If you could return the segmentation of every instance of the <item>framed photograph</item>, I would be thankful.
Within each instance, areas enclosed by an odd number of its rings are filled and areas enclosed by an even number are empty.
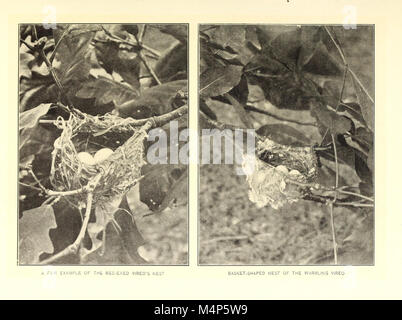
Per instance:
[[[374,135],[375,25],[357,25],[353,28],[337,25],[201,24],[199,28],[199,121],[201,129],[199,264],[207,265],[374,265]]]
[[[184,24],[58,24],[52,27],[41,24],[19,24],[19,168],[18,265],[188,265],[188,210],[187,205],[188,171],[185,156],[179,157],[179,151],[188,141],[188,25]]]

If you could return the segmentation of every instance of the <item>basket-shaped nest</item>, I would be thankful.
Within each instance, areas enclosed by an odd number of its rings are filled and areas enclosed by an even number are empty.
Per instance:
[[[258,142],[257,149],[257,159],[255,159],[254,170],[247,173],[247,180],[249,184],[249,199],[260,208],[268,205],[275,209],[281,208],[284,204],[298,201],[309,189],[309,185],[315,180],[317,171],[317,159],[314,150],[309,147],[294,147],[278,144],[267,138],[267,139]]]
[[[111,114],[99,117],[85,114],[75,110],[67,121],[61,118],[57,119],[56,124],[62,131],[60,137],[55,141],[52,156],[52,162],[50,179],[53,186],[57,191],[70,191],[85,188],[91,180],[100,175],[102,175],[93,193],[93,199],[95,203],[100,204],[105,203],[116,196],[124,194],[134,185],[141,174],[141,167],[145,164],[144,141],[147,136],[147,132],[151,127],[151,123],[147,122],[141,126],[134,126],[132,119],[124,119]],[[80,152],[87,152],[91,154],[102,148],[109,148],[114,151],[106,160],[96,164],[89,164],[82,162],[78,156]],[[82,206],[86,200],[85,192],[74,194],[68,198],[75,206]]]

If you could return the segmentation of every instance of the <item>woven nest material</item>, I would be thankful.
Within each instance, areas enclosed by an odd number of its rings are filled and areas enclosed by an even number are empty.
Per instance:
[[[125,193],[134,185],[141,174],[141,167],[145,164],[144,143],[148,131],[152,125],[148,122],[141,126],[134,126],[131,121],[111,114],[100,117],[88,115],[77,111],[72,113],[67,121],[60,117],[56,122],[57,127],[62,130],[60,137],[56,139],[52,153],[51,182],[56,191],[67,191],[76,190],[87,186],[90,181],[100,174],[102,175],[94,192],[94,202],[102,204],[114,197]],[[106,160],[94,165],[89,165],[79,161],[78,152],[94,153],[101,148],[109,148],[114,151]],[[86,194],[79,193],[68,198],[75,205],[80,206],[86,201]]]
[[[247,180],[249,184],[249,199],[260,208],[268,205],[275,209],[280,209],[284,204],[296,202],[305,194],[308,188],[303,186],[315,181],[317,169],[317,160],[314,151],[309,147],[295,147],[280,145],[268,139],[259,142],[257,146],[257,159],[255,159],[254,170],[248,172],[247,176]]]

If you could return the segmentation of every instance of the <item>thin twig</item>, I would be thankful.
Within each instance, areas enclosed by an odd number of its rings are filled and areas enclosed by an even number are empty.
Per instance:
[[[345,56],[342,49],[339,44],[335,40],[332,34],[328,28],[327,26],[324,26],[325,29],[332,41],[336,47],[341,57],[343,62],[345,65],[347,64]]]
[[[372,103],[374,103],[374,99],[371,96],[368,91],[362,83],[360,79],[357,76],[352,70],[349,70],[351,74],[354,78],[361,88],[365,93]]]
[[[139,56],[141,60],[145,66],[148,71],[152,76],[157,83],[159,85],[163,84],[162,83],[156,74],[151,66],[148,62],[146,57],[143,53],[141,49],[138,53]],[[140,46],[142,49],[142,39],[141,39],[134,34],[134,36],[137,42]],[[144,27],[145,29],[145,24]],[[142,35],[143,37],[143,34]]]
[[[369,204],[357,202],[340,202],[339,200],[335,202],[333,202],[334,198],[333,197],[320,195],[306,194],[301,198],[307,201],[311,201],[324,204],[328,204],[328,202],[332,202],[334,207],[344,207],[348,206],[357,207],[373,207],[373,204]]]
[[[49,196],[69,196],[74,195],[85,192],[88,190],[88,186],[84,186],[84,187],[78,189],[66,191],[59,191],[47,190],[46,193]]]
[[[199,111],[200,114],[205,120],[208,124],[215,128],[217,128],[221,130],[227,130],[225,129],[233,130],[242,129],[246,129],[241,127],[223,123],[210,119],[203,111]]]
[[[374,207],[374,205],[372,204],[361,203],[351,202],[336,202],[335,204],[340,206],[344,206],[361,207]]]
[[[333,202],[329,202],[328,206],[329,206],[330,211],[331,229],[333,246],[334,256],[334,262],[336,266],[338,264],[337,247],[336,236],[334,223],[333,206]]]
[[[342,85],[340,93],[338,100],[338,104],[337,104],[335,109],[335,113],[337,113],[339,108],[339,105],[341,105],[343,100],[343,95],[346,83],[346,79],[349,68],[349,67],[346,63],[344,72]],[[329,131],[329,128],[327,128],[324,134],[320,144],[321,145],[323,144],[326,137]]]
[[[147,26],[145,23],[142,28],[141,28],[139,33],[138,36],[138,42],[140,45],[141,47],[142,45],[142,41],[145,34],[145,33]]]
[[[144,54],[140,51],[139,54],[139,56],[141,60],[145,66],[148,71],[152,76],[159,86],[160,85],[163,83],[159,80],[159,79],[157,75],[156,74],[153,69],[148,62],[147,59]]]
[[[38,36],[35,24],[34,24],[32,29],[33,33],[33,40],[36,41],[38,40]]]
[[[112,34],[106,29],[101,25],[101,27],[106,34],[107,35],[111,38],[115,40],[116,42],[127,45],[137,48],[140,47],[151,53],[157,58],[159,58],[161,54],[159,51],[149,47],[147,45],[143,44],[141,44],[141,47],[138,43],[134,43],[130,41],[120,38]]]
[[[36,50],[35,47],[26,42],[25,40],[21,39],[20,38],[20,42],[24,44],[24,45],[28,47],[28,49],[32,50],[30,51],[34,51]]]
[[[338,192],[344,194],[351,195],[356,197],[360,197],[360,198],[373,202],[375,201],[371,198],[357,193],[341,190],[343,189],[338,189]]]
[[[337,248],[336,235],[334,221],[333,208],[333,204],[337,199],[338,191],[336,190],[334,200],[330,201],[328,205],[330,210],[331,230],[332,236],[334,255],[334,262],[336,266],[338,264],[337,253]],[[335,169],[336,173],[335,180],[335,189],[339,189],[338,188],[339,184],[339,167],[337,153],[335,138],[333,133],[331,133],[331,136],[334,150],[335,164]]]
[[[50,63],[52,63],[55,57],[57,51],[61,43],[64,38],[68,33],[70,30],[71,25],[69,25],[63,32],[58,41],[55,45],[54,49],[49,59]]]
[[[78,250],[85,235],[89,221],[92,205],[93,194],[94,193],[90,192],[87,197],[87,204],[86,208],[85,217],[82,226],[78,235],[75,241],[70,245],[60,252],[54,255],[49,258],[42,261],[38,264],[44,265],[49,264],[67,255],[72,254],[76,254]]]
[[[39,186],[42,190],[42,191],[46,193],[47,191],[47,190],[42,184],[38,178],[37,178],[32,169],[33,168],[28,168],[28,172],[31,174],[35,181]]]
[[[65,94],[63,86],[58,77],[52,65],[52,64],[47,57],[43,49],[44,46],[36,46],[35,45],[34,50],[39,53],[39,54],[45,63],[49,72],[51,75],[58,88],[60,93],[63,94],[69,103],[70,104],[68,97]],[[35,25],[33,26],[34,34],[36,34],[36,38],[37,38],[37,34]]]
[[[265,110],[260,109],[254,106],[248,105],[246,107],[245,105],[245,110],[259,113],[264,114],[278,120],[305,126],[310,126],[317,127],[316,123],[310,122],[301,122],[297,120],[290,119],[281,117],[270,112]]]
[[[334,134],[331,134],[332,141],[334,150],[335,164],[336,177],[335,184],[335,189],[338,189],[339,183],[339,166],[337,152],[336,144]]]
[[[321,185],[317,183],[304,183],[294,180],[290,179],[286,179],[286,182],[305,188],[311,188],[316,190],[329,191],[335,191],[331,188],[328,188]]]
[[[152,122],[152,127],[159,127],[167,123],[188,113],[188,105],[184,105],[170,112],[160,116],[153,117],[142,119],[134,119],[130,118],[129,124],[133,125],[134,126],[140,126],[150,121]]]
[[[348,65],[348,64],[342,49],[339,44],[335,40],[332,34],[326,26],[324,26],[325,29],[332,41],[336,47],[341,57],[344,64],[344,65]],[[370,95],[367,90],[362,83],[355,73],[350,69],[349,70],[349,71],[354,78],[358,83],[361,88],[365,93],[370,100],[374,103],[374,100]]]
[[[44,191],[40,188],[27,184],[24,183],[19,181],[18,183],[23,186],[34,189],[35,190],[43,192],[41,191]]]

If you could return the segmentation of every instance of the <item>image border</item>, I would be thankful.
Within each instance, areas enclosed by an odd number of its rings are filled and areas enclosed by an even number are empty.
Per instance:
[[[62,267],[125,267],[129,268],[134,267],[185,267],[190,266],[190,203],[190,194],[189,190],[190,182],[190,164],[187,164],[187,202],[186,206],[187,210],[187,264],[105,264],[48,264],[44,265],[36,263],[37,264],[19,264],[19,217],[20,209],[19,202],[20,190],[18,182],[19,178],[20,148],[19,120],[20,110],[19,112],[20,100],[19,94],[20,88],[20,81],[19,77],[20,71],[20,25],[34,24],[38,26],[39,22],[26,22],[17,24],[18,31],[18,49],[17,64],[18,68],[17,72],[18,76],[17,97],[18,106],[17,111],[17,134],[18,138],[17,153],[18,158],[17,163],[17,212],[16,216],[17,220],[17,238],[16,261],[16,267],[56,267],[54,268]],[[163,22],[159,23],[155,22],[150,23],[144,22],[127,23],[125,22],[93,22],[89,23],[81,22],[77,23],[73,22],[60,22],[55,25],[68,25],[72,24],[81,25],[81,24],[92,25],[100,24],[105,25],[135,25],[139,24],[154,25],[185,25],[187,28],[187,89],[189,92],[190,84],[190,65],[189,61],[190,57],[190,22],[176,23],[171,23]],[[190,129],[190,94],[188,94],[187,128]]]
[[[200,140],[201,136],[198,137],[198,165],[197,163],[198,170],[197,181],[198,185],[197,206],[197,266],[202,267],[285,267],[344,267],[348,266],[357,267],[376,267],[376,193],[375,186],[376,164],[375,157],[376,153],[375,149],[376,129],[374,125],[373,134],[373,156],[374,164],[373,187],[374,206],[373,207],[373,251],[372,256],[373,260],[373,264],[287,264],[220,264],[212,263],[210,264],[200,263],[200,234],[201,217],[199,196],[200,190],[201,162],[200,164],[201,151]],[[197,95],[197,132],[200,132],[199,122],[200,114],[199,116],[200,106],[199,100],[200,82],[200,26],[206,26],[216,25],[223,26],[305,26],[333,26],[335,27],[344,26],[344,24],[329,24],[303,23],[301,24],[295,23],[216,23],[198,23],[197,26]],[[363,23],[354,25],[357,27],[369,26],[373,28],[373,60],[374,58],[372,69],[374,92],[374,107],[373,120],[375,124],[376,116],[376,75],[375,71],[376,63],[376,23],[370,24]]]

